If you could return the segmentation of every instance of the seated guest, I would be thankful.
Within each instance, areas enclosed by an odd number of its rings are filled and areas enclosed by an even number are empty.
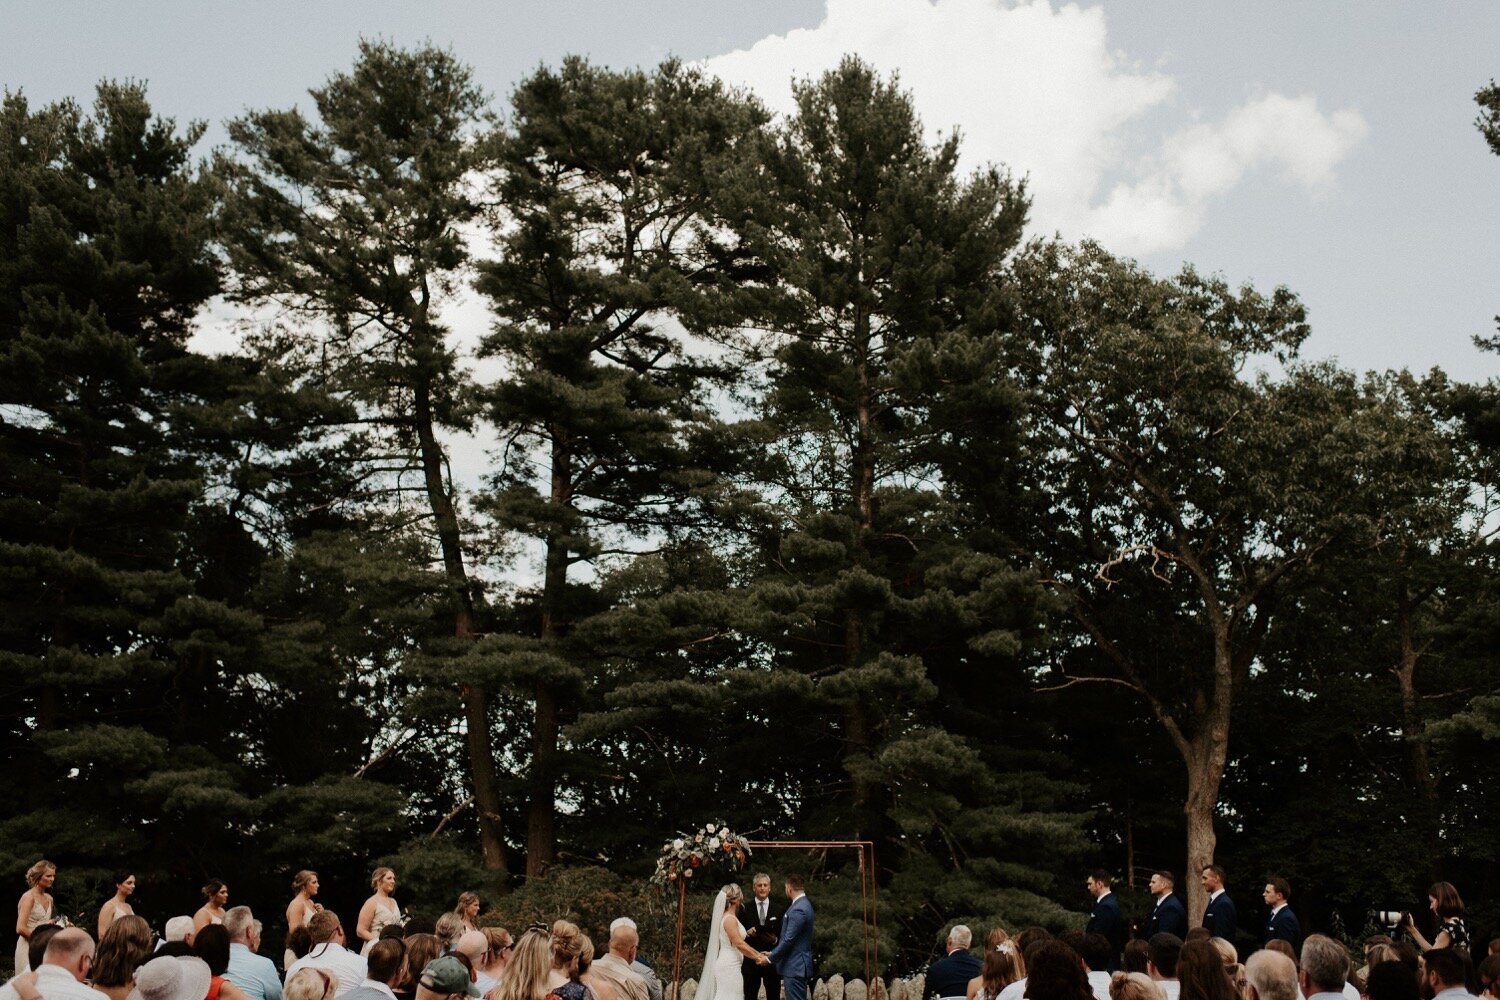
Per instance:
[[[333,1000],[338,990],[339,980],[332,972],[319,968],[304,967],[288,975],[284,990],[284,1000]]]
[[[153,955],[153,936],[147,921],[133,914],[119,917],[109,924],[101,938],[90,969],[90,977],[93,988],[114,1000],[125,1000],[133,987],[135,970]]]
[[[494,987],[496,981],[483,973],[482,968],[488,949],[488,938],[479,930],[463,931],[455,943],[455,952],[467,960],[477,992],[482,996]]]
[[[606,980],[620,1000],[648,1000],[649,995],[646,980],[631,967],[636,955],[639,935],[633,926],[619,925],[610,932],[608,951],[591,964],[590,973],[593,980]]]
[[[224,976],[228,966],[230,954],[230,942],[228,933],[222,924],[209,923],[196,932],[192,946],[195,955],[204,960],[210,969],[211,981],[205,1000],[247,1000],[246,994],[231,982],[227,981]]]
[[[457,914],[450,911],[444,913],[436,922],[434,933],[439,940],[444,954],[451,953],[458,938],[464,931],[462,918]]]
[[[516,942],[507,965],[506,974],[494,992],[495,1000],[544,1000],[550,989],[549,983],[552,964],[552,946],[547,931],[538,925],[526,930]]]
[[[1094,994],[1089,984],[1081,958],[1076,951],[1060,940],[1042,943],[1027,960],[1027,983],[1024,995],[1028,1000],[1094,1000]]]
[[[1315,934],[1307,936],[1303,944],[1299,972],[1299,986],[1304,996],[1311,1000],[1342,1000],[1344,991],[1351,965],[1347,951],[1342,944],[1324,935]]]
[[[282,984],[273,961],[257,953],[261,942],[259,934],[260,922],[254,919],[252,911],[246,906],[236,906],[226,911],[223,926],[229,937],[229,963],[223,977],[235,985],[251,1000],[282,1000]]]
[[[1149,944],[1144,940],[1137,939],[1127,942],[1123,952],[1122,961],[1125,972],[1137,973],[1146,976],[1149,981],[1147,970],[1149,959]]]
[[[1149,941],[1148,975],[1160,988],[1167,1000],[1178,1000],[1180,985],[1177,976],[1178,961],[1184,943],[1173,935],[1165,933],[1160,933],[1153,936]]]
[[[210,987],[212,977],[206,962],[195,956],[165,956],[159,954],[138,969],[135,975],[135,986],[130,995],[131,1000],[201,1000]],[[172,945],[182,945],[181,940]]]
[[[461,1000],[466,997],[474,997],[478,995],[472,984],[471,972],[457,955],[443,955],[431,962],[420,974],[415,1000]]]
[[[966,1000],[996,1000],[1007,987],[1024,979],[1025,969],[1020,953],[1012,941],[1003,940],[987,948],[983,959],[981,974],[969,983]]]
[[[1109,992],[1110,1000],[1165,1000],[1164,995],[1156,984],[1146,974],[1139,972],[1117,972],[1111,978]],[[1144,945],[1145,942],[1132,942]]]
[[[1478,977],[1480,981],[1481,995],[1492,1000],[1500,1000],[1500,952],[1492,952],[1483,958],[1477,968]]]
[[[87,933],[75,927],[61,928],[47,940],[40,965],[14,978],[7,986],[21,1000],[101,1000],[101,994],[85,984],[95,953],[94,943]]]
[[[631,963],[631,970],[642,976],[646,982],[648,995],[648,1000],[663,1000],[663,987],[653,969],[641,959],[639,946],[637,947],[636,954]],[[621,926],[627,926],[639,934],[638,928],[634,920],[628,917],[618,917],[609,924],[611,933]],[[747,1000],[755,1000],[755,998],[747,998]]]
[[[194,934],[193,917],[185,916],[175,916],[167,920],[162,940],[162,944],[180,942],[191,946]]]
[[[946,956],[932,963],[927,973],[926,984],[928,993],[941,997],[965,996],[969,982],[981,972],[982,962],[967,951],[972,941],[972,932],[966,925],[955,925],[950,931],[946,940]]]
[[[1179,953],[1177,972],[1180,1000],[1238,1000],[1233,984],[1225,968],[1221,954],[1211,941],[1185,941]]]
[[[1468,1000],[1470,995],[1466,985],[1465,953],[1455,948],[1434,948],[1427,951],[1424,956],[1422,984],[1434,1000]]]
[[[1416,972],[1404,963],[1397,961],[1387,961],[1372,965],[1366,977],[1365,994],[1371,1000],[1420,1000],[1420,991]]]
[[[362,985],[366,978],[366,963],[363,957],[345,947],[347,939],[338,916],[325,908],[312,917],[307,926],[313,944],[306,955],[296,961],[288,972],[288,980],[293,973],[305,969],[321,969],[332,973],[338,981],[337,995],[341,995]]]
[[[441,946],[436,936],[429,933],[412,933],[404,939],[406,950],[402,965],[400,984],[395,990],[398,1000],[413,1000],[422,971],[429,964],[441,955]]]
[[[1262,949],[1253,953],[1245,963],[1246,983],[1245,1000],[1298,1000],[1299,994],[1296,963],[1285,955],[1275,951]]]
[[[346,1000],[395,1000],[394,987],[401,982],[406,946],[401,939],[380,938],[371,948],[366,957],[367,969],[367,979],[362,985],[344,995]]]

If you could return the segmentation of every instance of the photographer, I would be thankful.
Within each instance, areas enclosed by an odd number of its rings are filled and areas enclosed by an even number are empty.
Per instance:
[[[1422,934],[1409,913],[1404,928],[1423,953],[1436,949],[1456,948],[1468,951],[1470,947],[1469,933],[1463,919],[1464,905],[1454,886],[1447,882],[1436,882],[1429,888],[1429,905],[1438,920],[1438,929],[1430,943]]]

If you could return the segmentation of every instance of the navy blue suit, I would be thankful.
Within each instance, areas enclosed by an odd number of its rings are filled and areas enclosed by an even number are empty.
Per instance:
[[[1120,954],[1127,936],[1127,928],[1118,903],[1113,893],[1107,893],[1097,898],[1084,932],[1091,934],[1096,933],[1102,935],[1109,941],[1110,953],[1107,971],[1117,971],[1120,967]]]
[[[1181,939],[1185,938],[1188,926],[1185,906],[1175,893],[1169,893],[1155,907],[1145,923],[1143,937],[1148,940],[1152,936],[1158,933],[1170,933]]]
[[[813,974],[812,939],[814,913],[810,901],[803,894],[790,904],[783,918],[780,939],[768,955],[770,962],[782,978],[785,1000],[807,1000],[809,980]]]
[[[926,977],[926,987],[929,995],[944,997],[965,996],[969,982],[982,972],[982,961],[962,948],[931,964]]]
[[[1299,921],[1289,906],[1283,906],[1269,918],[1265,931],[1263,943],[1268,943],[1273,940],[1287,941],[1299,956],[1302,939],[1302,933]]]
[[[1208,904],[1203,917],[1202,926],[1208,929],[1214,937],[1219,937],[1231,942],[1235,940],[1237,921],[1237,915],[1235,907],[1227,892],[1221,892],[1216,899]]]

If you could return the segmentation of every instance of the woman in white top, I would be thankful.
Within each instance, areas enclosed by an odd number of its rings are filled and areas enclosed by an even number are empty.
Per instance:
[[[744,929],[737,917],[737,910],[744,898],[739,884],[728,884],[721,889],[711,910],[710,935],[705,961],[695,1000],[745,1000],[741,969],[744,958],[760,961],[760,953],[745,942]]]
[[[387,867],[380,867],[373,872],[371,882],[374,892],[362,906],[357,923],[357,935],[363,943],[361,954],[366,954],[378,939],[381,931],[387,925],[401,923],[399,905],[392,895],[396,882],[395,872]]]
[[[104,903],[99,913],[97,924],[97,939],[102,939],[109,926],[122,917],[134,915],[133,906],[127,901],[136,888],[137,880],[133,873],[121,872],[114,876],[116,891],[113,897]]]
[[[215,879],[209,881],[201,890],[206,902],[194,915],[194,933],[211,924],[222,924],[229,895],[227,885],[221,880]]]
[[[29,888],[18,900],[16,931],[18,935],[14,966],[15,974],[19,975],[29,969],[28,947],[31,933],[39,926],[52,920],[54,900],[49,890],[55,881],[57,869],[55,864],[44,859],[39,861],[27,870],[26,877]]]

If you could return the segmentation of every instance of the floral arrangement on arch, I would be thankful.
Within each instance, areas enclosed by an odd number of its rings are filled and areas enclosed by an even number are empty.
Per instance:
[[[730,870],[738,870],[745,865],[751,853],[747,838],[733,832],[724,824],[708,823],[694,833],[683,833],[664,844],[651,881],[664,885],[675,883],[679,880],[693,877],[694,871],[712,864],[726,865]]]

